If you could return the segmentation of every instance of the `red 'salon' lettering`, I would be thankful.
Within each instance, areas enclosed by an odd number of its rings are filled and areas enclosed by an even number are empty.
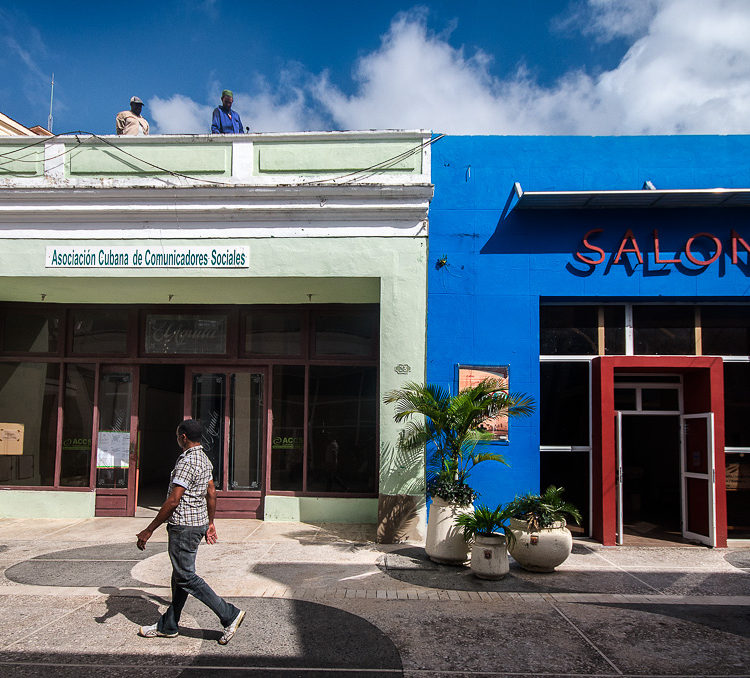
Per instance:
[[[643,264],[643,258],[634,235],[631,229],[628,229],[624,235],[614,261],[616,265],[619,261],[623,253],[629,252],[636,253],[639,263]],[[632,247],[626,248],[629,239],[632,243]]]
[[[702,266],[707,266],[714,262],[721,255],[722,247],[720,240],[712,234],[708,233],[698,233],[687,240],[685,247],[685,254],[689,261],[695,265]],[[692,254],[691,249],[693,242],[697,239],[703,237],[713,240],[716,250],[713,256],[707,260],[702,260],[698,259]]]
[[[662,260],[660,257],[660,245],[658,233],[658,229],[653,231],[654,247],[655,259],[655,263],[659,264],[672,263],[680,263],[680,258],[672,259],[666,259]]]
[[[738,261],[738,251],[737,246],[738,242],[744,247],[747,252],[750,252],[750,247],[746,241],[742,238],[739,235],[733,228],[731,231],[732,255],[732,263],[737,265]]]
[[[580,261],[586,264],[597,265],[603,262],[605,258],[605,253],[603,249],[594,245],[591,245],[588,240],[590,236],[594,235],[594,234],[603,232],[603,229],[593,229],[586,233],[582,240],[584,247],[591,251],[598,252],[600,254],[599,258],[595,260],[586,256],[580,252],[575,252],[575,257]]]

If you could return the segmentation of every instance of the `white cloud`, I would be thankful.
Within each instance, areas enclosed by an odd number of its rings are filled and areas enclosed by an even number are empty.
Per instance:
[[[353,68],[355,88],[350,94],[331,81],[327,73],[312,74],[292,63],[274,87],[259,76],[249,93],[235,93],[235,107],[252,131],[290,131],[314,129],[426,128],[454,134],[591,134],[750,133],[750,0],[638,0],[627,3],[613,0],[587,0],[552,28],[578,31],[602,43],[618,38],[630,45],[615,68],[592,75],[582,68],[568,72],[551,85],[542,85],[521,66],[500,64],[508,74],[505,78],[493,75],[493,57],[480,50],[471,51],[451,44],[451,27],[438,34],[427,30],[425,9],[397,15],[377,49],[360,57]],[[213,104],[200,104],[178,93],[165,101],[155,96],[149,103],[158,132],[207,132]]]
[[[152,133],[176,134],[205,133],[210,132],[212,112],[213,107],[208,105],[202,105],[181,94],[176,94],[167,99],[161,99],[157,95],[148,100],[143,114],[146,118],[152,120]]]
[[[582,71],[570,72],[549,88],[536,83],[521,68],[503,80],[490,73],[490,57],[479,50],[470,55],[448,43],[446,38],[429,33],[421,14],[398,16],[377,50],[360,58],[355,69],[357,88],[353,95],[346,95],[323,74],[317,81],[314,95],[339,126],[349,128],[394,127],[425,127],[449,133],[636,134],[647,133],[725,133],[750,131],[750,2],[743,0],[659,0],[618,4],[589,0],[590,19],[585,29],[603,40],[641,32],[616,68],[593,77]]]

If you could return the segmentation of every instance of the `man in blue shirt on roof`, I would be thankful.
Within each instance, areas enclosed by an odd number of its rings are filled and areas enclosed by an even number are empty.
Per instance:
[[[214,109],[213,113],[211,129],[212,133],[217,134],[240,134],[244,133],[243,126],[239,114],[231,109],[233,101],[233,94],[232,90],[224,89],[221,96],[222,105]]]

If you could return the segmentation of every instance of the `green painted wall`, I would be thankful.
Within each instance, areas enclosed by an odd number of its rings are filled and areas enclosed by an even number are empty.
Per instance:
[[[99,141],[97,145],[88,144],[77,147],[71,144],[66,144],[66,149],[71,151],[66,158],[66,176],[90,176],[147,175],[165,174],[164,170],[151,166],[156,165],[167,170],[189,174],[230,176],[232,172],[232,143],[174,144],[132,143],[122,144],[122,150]]]
[[[190,271],[127,269],[122,270],[104,269],[77,271],[44,269],[46,245],[62,244],[93,247],[102,243],[90,241],[5,240],[0,251],[0,298],[4,300],[39,302],[44,294],[46,303],[168,303],[172,293],[172,304],[333,303],[381,303],[380,348],[380,389],[381,395],[411,380],[423,382],[425,373],[426,274],[427,237],[340,237],[319,238],[200,239],[200,245],[246,245],[250,247],[250,269]],[[380,493],[421,495],[424,482],[424,463],[422,459],[404,461],[392,452],[400,429],[392,419],[392,407],[380,404],[381,463]],[[148,241],[111,241],[112,245],[124,244],[141,245]],[[191,245],[197,241],[175,241],[172,245]]]
[[[378,515],[378,500],[371,498],[350,498],[297,497],[281,496],[265,496],[264,519],[270,521],[323,522],[346,523],[376,523]]]
[[[94,517],[95,501],[95,492],[48,491],[18,490],[1,490],[0,495],[0,518],[47,518],[80,519]]]
[[[44,168],[44,146],[41,144],[32,148],[26,148],[28,144],[20,145],[13,145],[1,144],[0,151],[3,155],[2,161],[0,164],[0,176],[4,175],[27,176],[37,176],[43,174]],[[30,143],[38,142],[40,140],[36,139],[29,142]]]
[[[354,142],[350,141],[288,142],[281,141],[255,142],[255,174],[278,173],[316,173],[354,171],[379,166],[382,171],[405,173],[420,173],[422,164],[421,139],[403,141],[388,141],[378,140]]]

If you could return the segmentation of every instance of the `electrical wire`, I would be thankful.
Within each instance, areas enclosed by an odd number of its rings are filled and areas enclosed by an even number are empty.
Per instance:
[[[6,153],[0,153],[0,158],[9,158],[5,161],[0,161],[0,167],[14,162],[39,163],[40,159],[26,160],[31,154],[14,158],[9,156],[14,153],[24,151],[62,136],[75,136],[79,145],[66,149],[63,153],[44,159],[49,160],[61,157],[80,147],[81,141],[78,137],[79,134],[89,136],[148,166],[175,177],[225,187],[230,187],[238,185],[232,183],[215,181],[189,175],[162,167],[125,150],[120,146],[93,132],[80,131],[60,133],[50,136],[33,143]],[[293,186],[314,186],[331,184],[346,185],[366,179],[390,168],[443,138],[443,133],[389,158],[365,168],[337,176],[294,183]],[[351,178],[347,181],[341,180]]]

